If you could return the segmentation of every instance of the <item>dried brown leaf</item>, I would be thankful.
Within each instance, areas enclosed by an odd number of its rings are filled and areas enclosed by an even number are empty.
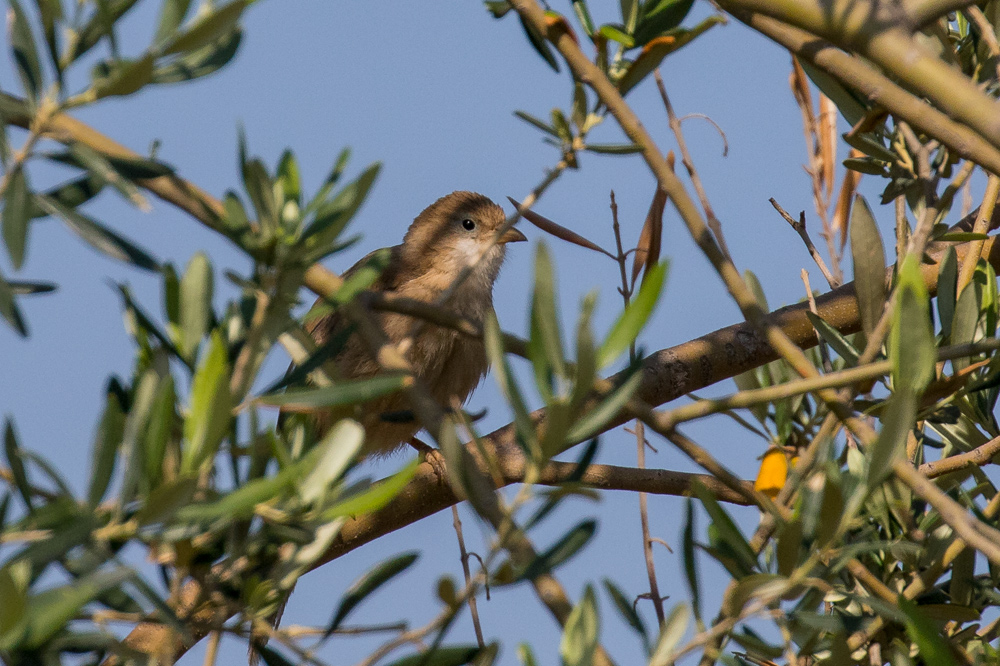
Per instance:
[[[836,126],[838,111],[834,103],[825,95],[821,94],[819,102],[819,132],[820,154],[823,171],[823,177],[827,201],[832,197],[836,177],[837,155],[837,130]]]
[[[666,192],[658,186],[648,212],[637,246],[633,262],[631,280],[633,285],[644,267],[647,275],[651,267],[656,265],[660,255],[662,235],[662,222],[667,196]]]
[[[847,170],[844,177],[834,211],[831,224],[833,233],[839,232],[841,251],[846,246],[848,235],[848,222],[851,210],[851,204],[862,175],[859,171]],[[865,154],[856,149],[852,149],[848,158],[860,158]]]
[[[507,197],[511,203],[525,219],[543,231],[570,243],[614,257],[610,253],[595,243],[575,232],[552,221],[528,209],[524,208],[513,198]]]

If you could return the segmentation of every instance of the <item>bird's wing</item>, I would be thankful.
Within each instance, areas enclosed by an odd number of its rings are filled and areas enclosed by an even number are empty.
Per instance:
[[[331,339],[342,323],[342,316],[336,310],[320,317],[309,317],[315,310],[325,306],[325,301],[321,296],[314,303],[306,317],[305,329],[320,347]],[[373,291],[384,292],[393,292],[397,287],[401,277],[399,256],[401,251],[401,245],[390,247],[390,254],[389,261],[387,266],[369,288]],[[361,259],[343,274],[343,278],[347,279],[353,275],[362,267],[368,264],[380,250],[374,250]]]

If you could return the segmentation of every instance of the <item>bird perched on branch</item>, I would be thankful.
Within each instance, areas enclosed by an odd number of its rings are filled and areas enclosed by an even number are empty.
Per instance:
[[[527,240],[520,231],[511,228],[497,235],[505,220],[503,209],[482,194],[459,190],[437,200],[415,218],[401,244],[389,248],[387,265],[370,289],[431,304],[454,285],[466,268],[473,267],[447,301],[446,308],[480,326],[493,307],[493,286],[505,257],[507,243]],[[434,399],[446,409],[455,398],[462,404],[483,378],[489,366],[482,341],[403,314],[383,312],[376,316],[389,341],[398,346],[412,336],[402,350],[415,372],[429,387]],[[363,450],[365,455],[386,455],[409,443],[421,426],[408,412],[410,404],[400,392],[370,402],[354,414],[366,428],[366,438]],[[337,378],[356,379],[375,376],[382,370],[359,335],[351,334],[332,360]],[[336,311],[307,322],[307,330],[319,347],[347,332],[350,323]],[[315,417],[321,432],[351,412],[332,410]],[[378,253],[369,254],[345,274],[345,279],[369,264]]]

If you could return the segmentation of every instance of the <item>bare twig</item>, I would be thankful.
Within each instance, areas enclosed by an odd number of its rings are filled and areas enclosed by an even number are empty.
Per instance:
[[[459,515],[457,505],[452,505],[453,525],[455,530],[460,552],[460,557],[466,586],[472,586],[472,579],[468,562],[470,556],[466,549],[462,529],[462,524]],[[468,604],[473,623],[474,629],[479,647],[484,647],[485,643],[479,617],[476,597],[474,593],[468,595]]]
[[[824,276],[831,288],[835,288],[841,285],[836,277],[830,271],[822,257],[815,247],[806,230],[805,215],[804,210],[800,215],[799,221],[792,218],[788,212],[772,197],[769,201],[775,209],[792,227],[800,237],[804,243],[810,255]]]

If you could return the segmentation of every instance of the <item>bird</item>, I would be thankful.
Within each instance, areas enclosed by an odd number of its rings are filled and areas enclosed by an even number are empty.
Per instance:
[[[410,225],[401,243],[388,249],[387,267],[369,288],[374,291],[428,303],[436,302],[469,266],[473,268],[446,302],[447,309],[481,327],[493,307],[493,288],[505,258],[507,243],[527,241],[523,233],[511,227],[497,235],[506,220],[503,209],[484,195],[468,191],[455,191],[435,201],[421,212]],[[486,375],[489,365],[483,341],[425,321],[419,323],[408,315],[382,311],[375,316],[390,343],[397,345],[413,334],[411,342],[404,351],[415,375],[426,383],[435,401],[447,410],[456,399],[462,405]],[[361,450],[362,456],[384,457],[412,443],[421,425],[410,415],[406,397],[398,391],[347,411],[342,408],[314,414],[313,421],[320,435],[341,418],[352,415],[365,427],[365,440]],[[376,376],[382,369],[360,336],[352,332],[331,360],[334,379],[361,379]],[[336,311],[311,319],[307,316],[306,330],[319,348],[340,336],[351,323]],[[376,252],[368,254],[343,275],[346,279],[371,261]]]

